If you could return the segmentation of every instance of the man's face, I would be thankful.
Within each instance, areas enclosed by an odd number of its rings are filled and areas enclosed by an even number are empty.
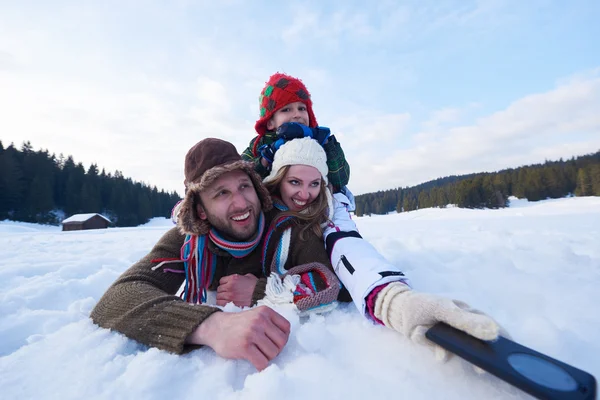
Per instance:
[[[206,220],[224,237],[229,240],[240,241],[246,241],[252,239],[257,232],[258,220],[261,208],[261,204],[252,182],[247,173],[241,170],[235,170],[223,174],[208,187],[200,193],[201,204],[196,205],[196,210],[200,218]]]
[[[275,130],[284,123],[289,122],[296,122],[304,125],[309,126],[309,118],[308,111],[306,105],[302,102],[295,102],[287,105],[283,107],[274,113],[272,118],[267,122],[267,129],[272,131]]]

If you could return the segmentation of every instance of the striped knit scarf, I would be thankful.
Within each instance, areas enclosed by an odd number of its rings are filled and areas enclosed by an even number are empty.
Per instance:
[[[184,301],[191,303],[199,303],[201,304],[206,302],[207,290],[214,278],[216,267],[216,257],[208,248],[208,238],[218,247],[226,251],[235,258],[243,258],[252,252],[257,246],[263,235],[265,222],[264,221],[264,215],[261,211],[258,224],[258,232],[256,236],[252,241],[244,242],[235,242],[229,241],[220,236],[217,231],[211,228],[208,234],[199,236],[186,235],[185,241],[181,249],[181,259],[184,263],[184,269],[186,278],[184,290],[182,294]]]
[[[292,224],[287,224],[276,246],[270,266],[266,266],[267,251],[275,230],[291,220],[293,216],[280,216],[273,221],[266,234],[263,245],[262,262],[263,274],[268,277],[266,290],[266,297],[258,304],[269,304],[274,305],[287,303],[288,301],[283,293],[292,288],[293,303],[300,309],[300,315],[305,315],[318,309],[321,313],[336,306],[335,299],[337,291],[332,299],[324,300],[333,289],[329,287],[319,289],[315,277],[327,286],[331,285],[332,280],[322,271],[328,268],[318,262],[292,266],[289,271],[284,268],[289,255],[291,239]],[[289,209],[278,199],[273,197],[273,206],[280,211],[286,211]],[[334,274],[333,279],[337,282]]]
[[[275,219],[268,230],[263,245],[262,264],[263,274],[268,277],[272,269],[281,276],[284,275],[286,271],[284,266],[288,258],[291,238],[291,226],[288,226],[284,231],[281,238],[278,243],[273,258],[271,269],[270,271],[266,265],[267,255],[267,249],[273,234],[277,228],[291,220],[294,216],[281,216]],[[286,211],[290,209],[282,203],[279,199],[273,197],[273,203],[274,207],[281,211]]]

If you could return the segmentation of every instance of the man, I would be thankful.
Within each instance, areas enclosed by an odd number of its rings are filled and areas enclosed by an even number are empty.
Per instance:
[[[105,293],[91,313],[92,320],[102,327],[116,330],[143,344],[180,354],[202,345],[207,345],[224,358],[249,360],[259,371],[266,368],[269,362],[281,352],[289,337],[290,325],[288,321],[270,308],[262,306],[237,313],[226,313],[215,307],[198,304],[208,288],[217,288],[217,305],[224,305],[231,301],[240,306],[250,306],[263,297],[266,281],[261,268],[261,245],[269,215],[264,213],[271,209],[272,202],[250,163],[244,162],[232,144],[218,139],[209,138],[201,141],[188,151],[185,162],[185,176],[186,196],[179,208],[178,226],[168,231],[148,254],[122,274]],[[185,280],[184,301],[175,295]],[[180,257],[182,248],[188,253]]]

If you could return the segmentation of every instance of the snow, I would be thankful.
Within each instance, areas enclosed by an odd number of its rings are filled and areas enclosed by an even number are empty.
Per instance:
[[[89,320],[89,313],[106,288],[127,268],[144,255],[167,229],[173,226],[168,219],[158,218],[141,227],[83,231],[61,232],[60,228],[6,221],[0,222],[0,373],[1,398],[77,399],[126,398],[160,399],[194,397],[220,399],[376,399],[399,398],[422,399],[521,399],[529,396],[490,375],[477,375],[467,363],[455,357],[445,364],[438,363],[429,349],[412,343],[396,333],[364,320],[350,304],[341,306],[330,314],[301,321],[289,314],[293,332],[283,353],[265,370],[259,373],[248,362],[220,359],[208,348],[180,356],[147,348],[117,333],[99,328]],[[407,213],[355,218],[362,234],[391,261],[403,267],[415,289],[460,299],[494,316],[508,330],[516,341],[600,377],[600,316],[595,307],[600,301],[600,197],[558,199],[531,203],[513,198],[510,207],[502,210],[426,209]]]
[[[49,232],[57,232],[61,230],[61,228],[57,226],[49,225],[43,225],[31,223],[20,222],[8,220],[0,221],[0,233],[15,233],[38,232],[46,231]]]
[[[171,228],[174,224],[170,218],[158,217],[154,217],[156,218],[152,218],[145,224],[141,226],[144,227],[159,227],[161,226]]]
[[[75,214],[63,220],[62,223],[79,222],[84,222],[97,215],[104,219],[110,223],[111,221],[106,217],[100,214],[96,213],[86,213],[84,214]]]

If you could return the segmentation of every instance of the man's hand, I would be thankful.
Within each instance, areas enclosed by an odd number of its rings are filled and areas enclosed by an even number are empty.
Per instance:
[[[217,290],[217,305],[223,306],[232,301],[237,307],[248,307],[252,305],[252,297],[258,278],[251,274],[241,275],[235,274],[221,278]]]
[[[187,343],[206,345],[212,348],[219,356],[229,359],[244,359],[249,361],[260,371],[266,368],[269,362],[275,358],[282,350],[287,342],[290,332],[290,323],[282,316],[267,306],[261,306],[253,309],[236,313],[218,312],[214,313],[198,326],[187,339]]]

